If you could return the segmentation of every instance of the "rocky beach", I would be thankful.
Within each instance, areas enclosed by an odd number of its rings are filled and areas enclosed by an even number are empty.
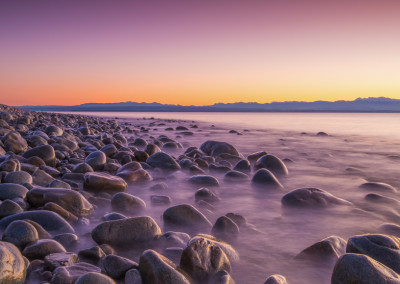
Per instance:
[[[398,191],[400,184],[400,141],[371,137],[333,135],[324,132],[310,133],[272,130],[232,129],[199,121],[160,119],[153,117],[134,118],[102,117],[31,111],[0,105],[0,228],[2,239],[0,243],[0,283],[111,284],[193,283],[204,284],[261,283],[267,284],[344,283],[400,283],[400,197]]]

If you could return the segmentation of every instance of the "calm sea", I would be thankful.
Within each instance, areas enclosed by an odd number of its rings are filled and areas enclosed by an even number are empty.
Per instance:
[[[210,113],[188,112],[183,113],[171,112],[146,112],[142,113],[138,112],[80,112],[80,114],[91,115],[106,117],[133,118],[144,117],[148,118],[152,117],[157,118],[171,119],[190,120],[207,122],[219,126],[231,127],[239,131],[245,129],[271,129],[301,132],[316,132],[323,131],[329,134],[344,134],[370,136],[400,140],[400,113],[228,113]]]

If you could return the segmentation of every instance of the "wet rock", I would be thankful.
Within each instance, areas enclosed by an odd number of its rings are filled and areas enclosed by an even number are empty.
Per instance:
[[[3,234],[2,240],[13,244],[17,247],[22,250],[25,246],[36,242],[39,238],[38,232],[34,226],[27,222],[22,220],[17,220],[10,223],[7,227]]]
[[[259,169],[254,175],[251,181],[253,185],[254,185],[268,189],[282,189],[283,187],[281,183],[278,180],[273,174],[273,173],[266,169]]]
[[[19,251],[17,247],[10,243],[6,242],[0,242],[0,283],[9,284],[21,284],[25,283],[26,273],[27,275],[27,269],[26,264],[23,257]]]
[[[12,172],[16,171],[20,171],[21,169],[21,163],[16,159],[10,159],[5,161],[1,163],[0,164],[0,171]]]
[[[362,183],[364,184],[360,185],[360,188],[363,189],[370,191],[379,192],[389,192],[396,193],[397,191],[397,189],[390,185],[385,183],[375,182],[368,182],[366,183]]]
[[[49,184],[55,180],[53,177],[44,171],[39,169],[37,169],[32,175],[33,182],[35,185],[47,187]]]
[[[135,171],[141,169],[142,169],[142,165],[138,162],[137,161],[133,161],[124,165],[118,169],[117,174],[126,171]]]
[[[320,208],[333,206],[338,205],[342,205],[351,206],[351,203],[343,199],[337,197],[323,190],[315,188],[300,188],[302,189],[297,189],[290,192],[283,196],[282,201],[282,205],[290,207],[313,208]]]
[[[0,205],[0,218],[6,217],[11,215],[23,212],[24,210],[19,204],[11,200],[4,200]]]
[[[79,242],[79,238],[77,235],[70,233],[63,233],[65,234],[60,234],[53,237],[54,240],[58,242],[64,247],[69,250],[72,248],[74,248]]]
[[[127,184],[122,178],[114,176],[104,173],[86,173],[84,177],[84,186],[85,190],[97,192],[101,192],[103,191],[111,193],[119,192],[123,192],[127,189]]]
[[[190,183],[197,186],[219,186],[219,182],[218,181],[215,177],[207,175],[195,175],[188,179],[189,183]]]
[[[195,283],[208,283],[208,282],[214,274],[221,270],[225,270],[229,272],[231,268],[230,260],[221,248],[213,243],[204,238],[198,238],[190,242],[187,248],[185,248],[182,254],[180,262],[180,267],[193,279]]]
[[[95,171],[99,171],[103,169],[106,163],[107,159],[106,155],[101,151],[96,151],[91,153],[86,157],[85,162],[86,163],[92,167]]]
[[[346,252],[346,246],[347,242],[343,239],[337,236],[331,236],[320,241],[303,250],[303,251],[296,256],[296,259],[304,259],[313,261],[321,263],[333,261],[336,262],[340,256]]]
[[[27,245],[22,252],[22,254],[26,257],[31,260],[36,259],[42,259],[46,256],[50,254],[55,253],[66,252],[65,248],[59,243],[57,241],[49,239],[42,239],[30,245]]]
[[[28,191],[29,190],[25,187],[19,184],[7,183],[3,184],[0,184],[0,200],[12,199],[17,198],[25,198]]]
[[[165,233],[160,237],[159,241],[163,247],[178,247],[185,248],[187,244],[190,239],[190,237],[187,233],[170,231]]]
[[[16,154],[20,154],[18,153],[24,152],[28,149],[28,145],[26,140],[19,133],[15,131],[11,131],[7,135],[6,134],[2,140],[4,144],[4,147],[5,151],[10,151],[15,153]]]
[[[114,195],[111,200],[111,204],[112,210],[129,214],[136,214],[142,211],[146,208],[146,205],[144,201],[140,198],[124,192],[121,192]]]
[[[177,269],[176,265],[171,261],[158,253],[152,250],[145,250],[139,260],[139,269],[143,282],[143,283],[166,284],[189,284],[191,283],[189,279]]]
[[[136,218],[129,218],[120,220],[108,221],[102,223],[95,227],[92,231],[92,237],[95,242],[99,244],[106,244],[119,246],[130,245],[135,243],[146,242],[152,241],[157,238],[161,235],[161,229],[154,220],[150,217],[138,217]]]
[[[238,226],[234,221],[229,218],[225,216],[220,216],[216,221],[211,231],[213,235],[221,239],[225,240],[229,240],[236,239],[238,236],[240,231]]]
[[[162,152],[157,152],[153,154],[147,159],[146,163],[155,168],[158,168],[163,170],[170,171],[180,170],[180,166],[179,165],[171,156],[166,153]]]
[[[212,276],[210,280],[210,284],[235,284],[235,282],[227,271],[223,270],[222,270],[220,271],[219,271]]]
[[[40,207],[45,205],[46,203],[51,202],[55,203],[76,216],[81,217],[87,216],[93,213],[93,207],[86,199],[83,195],[78,192],[69,189],[55,188],[42,188],[38,187],[30,190],[27,195],[27,199],[30,204],[35,207]]]
[[[80,261],[77,254],[70,252],[60,252],[58,253],[53,253],[46,256],[45,256],[44,260],[44,264],[46,268],[47,269],[51,271],[52,271],[58,267],[72,265]]]
[[[180,228],[192,230],[209,230],[212,226],[209,220],[202,213],[192,206],[187,204],[178,205],[168,208],[163,214],[163,219],[165,227],[174,228]]]
[[[108,255],[102,259],[102,266],[107,275],[115,279],[122,279],[125,275],[128,270],[138,268],[138,264],[137,263],[126,258],[121,257],[116,255],[111,254],[109,255]]]
[[[355,253],[367,255],[385,265],[393,270],[398,273],[400,273],[400,239],[394,236],[380,235],[365,235],[355,236],[350,238],[347,243],[346,252],[349,253]]]
[[[236,171],[238,171],[246,174],[250,173],[251,169],[250,162],[247,160],[241,160],[234,166],[233,170]]]
[[[53,147],[49,145],[41,145],[43,146],[38,146],[31,149],[25,152],[23,155],[24,158],[28,158],[36,156],[37,157],[41,158],[46,164],[47,165],[53,167],[57,164],[56,163],[55,151]]]
[[[63,181],[59,180],[54,180],[47,186],[51,188],[56,188],[71,189],[71,186],[67,183]]]
[[[159,205],[167,205],[171,204],[172,200],[169,196],[161,195],[151,195],[150,198],[151,204],[156,206]]]
[[[281,275],[277,274],[273,275],[269,276],[264,283],[265,284],[288,284],[288,283],[285,277]]]
[[[105,252],[103,251],[101,247],[97,246],[93,246],[93,247],[86,249],[80,250],[78,254],[79,258],[87,260],[92,261],[95,263],[99,262],[98,261],[106,256]]]
[[[263,151],[259,151],[261,152],[256,152],[249,155],[247,158],[248,159],[250,163],[254,163],[260,158],[263,156],[267,155],[267,152]]]
[[[109,277],[103,274],[95,272],[90,272],[81,276],[76,280],[75,284],[88,284],[92,283],[101,284],[115,284],[115,281]]]
[[[331,280],[332,284],[360,283],[367,284],[385,284],[389,283],[394,284],[400,283],[400,276],[395,272],[386,266],[375,260],[365,255],[359,254],[354,254],[350,253],[348,254],[344,254],[337,262],[334,268]]]
[[[74,166],[73,171],[75,173],[82,173],[84,174],[90,172],[94,172],[93,168],[88,164],[86,163],[79,163]]]
[[[255,168],[257,170],[263,168],[264,168],[270,171],[275,175],[279,176],[283,176],[288,175],[288,171],[284,163],[277,157],[273,155],[265,155],[261,157],[256,161]]]
[[[152,180],[152,176],[145,170],[141,168],[134,171],[128,171],[128,170],[117,173],[117,176],[122,178],[129,184],[141,183],[148,182]]]
[[[6,183],[23,184],[25,183],[32,184],[33,180],[31,175],[28,173],[24,171],[14,171],[16,172],[11,172],[7,174],[4,178],[4,182]]]
[[[241,171],[232,170],[228,172],[224,175],[224,180],[227,181],[236,182],[240,181],[244,181],[249,180],[249,176]]]
[[[50,282],[53,284],[71,284],[75,283],[78,278],[88,273],[95,272],[100,273],[101,269],[96,266],[84,262],[80,262],[75,264],[64,267],[59,267],[54,270],[53,276]]]
[[[235,149],[235,147],[228,143],[224,142],[221,142],[209,140],[205,142],[200,146],[200,150],[207,154],[208,155],[214,156],[218,156],[220,154],[230,154],[235,156],[239,156],[239,152]]]
[[[130,269],[132,270],[127,271],[125,275],[125,279],[124,279],[126,284],[141,284],[143,283],[142,278],[140,274],[139,270],[135,269]]]
[[[0,229],[5,229],[12,221],[17,220],[22,220],[26,219],[31,220],[39,224],[47,231],[51,233],[63,232],[64,233],[74,233],[74,230],[68,222],[67,222],[57,214],[53,212],[44,210],[38,210],[34,211],[23,212],[16,214],[3,218],[0,222]]]
[[[195,194],[195,201],[196,203],[202,200],[209,203],[213,203],[218,201],[220,200],[213,191],[207,188],[201,188],[197,190]]]

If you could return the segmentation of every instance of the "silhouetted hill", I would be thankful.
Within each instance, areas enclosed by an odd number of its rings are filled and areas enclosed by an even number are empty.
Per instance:
[[[187,106],[155,103],[141,103],[131,102],[109,103],[88,103],[72,106],[24,106],[19,107],[26,110],[45,111],[111,111],[115,112],[119,111],[134,112],[400,112],[400,100],[381,97],[374,97],[372,98],[361,98],[351,101],[347,101],[341,100],[332,102],[326,101],[304,102],[291,101],[281,102],[275,102],[262,104],[253,102],[245,103],[241,102],[235,103],[217,103],[213,105],[203,106]]]

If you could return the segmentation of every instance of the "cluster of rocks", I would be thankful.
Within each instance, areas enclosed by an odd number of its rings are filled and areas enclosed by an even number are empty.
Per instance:
[[[221,182],[215,175],[223,175],[223,183],[246,182],[261,191],[282,192],[282,207],[294,210],[305,208],[322,208],[334,206],[353,206],[353,204],[318,188],[300,188],[285,194],[283,182],[289,172],[284,162],[276,156],[263,152],[254,153],[245,158],[230,143],[208,140],[198,147],[188,147],[177,159],[168,153],[184,148],[182,144],[164,135],[157,137],[149,136],[149,128],[100,118],[75,115],[31,112],[0,105],[0,228],[2,235],[0,246],[0,283],[85,283],[192,283],[233,284],[232,264],[239,261],[239,256],[233,245],[242,231],[252,228],[243,216],[229,212],[212,222],[201,211],[211,210],[220,198],[214,190]],[[399,239],[381,234],[351,237],[347,242],[338,237],[330,237],[304,250],[295,258],[322,261],[337,261],[332,278],[332,283],[399,283]],[[151,206],[166,206],[162,216],[162,224],[151,217],[142,215],[148,205],[143,199],[127,192],[129,187],[157,181],[150,189],[162,193],[168,186],[163,181],[176,171],[183,171],[189,174],[187,184],[197,188],[194,197],[195,204],[175,204],[169,195],[151,195]],[[131,247],[142,249],[137,261],[120,256],[118,252]],[[81,243],[83,228],[91,228],[90,237],[97,244],[86,247]],[[267,278],[265,284],[288,283],[284,276],[275,274]],[[187,127],[179,126],[175,129],[181,135],[194,135]],[[369,189],[379,187],[389,191],[396,189],[380,185],[363,184],[362,188]],[[105,208],[111,208],[110,212],[103,213]]]

